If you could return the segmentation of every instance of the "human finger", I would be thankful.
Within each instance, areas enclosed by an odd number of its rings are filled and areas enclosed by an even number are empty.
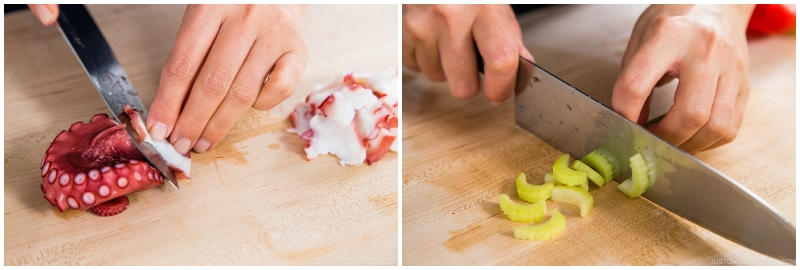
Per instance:
[[[676,58],[673,50],[666,49],[659,43],[647,43],[637,48],[631,55],[618,76],[613,87],[612,93],[611,108],[618,113],[629,120],[638,122],[646,101],[650,95],[653,88],[663,75],[669,71]]]
[[[735,122],[735,106],[739,89],[739,81],[735,78],[729,75],[724,74],[719,77],[710,113],[708,120],[698,132],[680,146],[684,150],[689,153],[694,153],[705,149],[712,145],[727,135],[734,128]]]
[[[427,43],[418,43],[414,49],[416,63],[423,74],[432,81],[444,81],[446,78],[442,65],[440,57],[440,53],[435,42],[431,42]]]
[[[519,26],[511,23],[501,15],[491,13],[477,17],[473,29],[473,36],[484,62],[484,93],[489,101],[494,104],[498,104],[511,97],[516,80],[516,75],[518,67],[520,53],[519,42],[520,38],[519,33],[514,33]]]
[[[705,150],[713,149],[718,147],[732,142],[736,138],[741,127],[744,119],[744,115],[749,97],[750,88],[748,79],[745,77],[739,86],[739,90],[737,94],[735,108],[733,123],[734,123],[732,128],[724,137],[707,148]]]
[[[666,114],[662,121],[650,127],[655,134],[674,145],[679,146],[683,144],[698,132],[708,121],[710,117],[718,80],[719,74],[715,69],[695,63],[685,63],[680,71],[680,78],[674,98],[675,103]]]
[[[57,4],[28,4],[29,8],[40,21],[43,25],[48,26],[54,24],[57,20],[59,13],[59,8]]]
[[[253,107],[258,110],[267,110],[275,106],[290,96],[299,83],[307,62],[307,55],[305,49],[300,50],[293,50],[282,55],[275,63],[274,67],[270,73],[267,81],[261,88]]]
[[[265,38],[257,39],[233,81],[229,90],[219,106],[214,113],[193,148],[196,152],[201,153],[214,148],[228,133],[242,115],[254,104],[268,73],[279,54],[269,50],[268,44],[269,40]]]
[[[186,98],[198,71],[202,65],[219,30],[219,23],[221,19],[208,9],[196,6],[188,6],[171,51],[162,69],[158,90],[150,107],[146,123],[153,140],[160,141],[166,138],[173,130]]]
[[[178,117],[170,137],[170,141],[180,153],[186,153],[194,145],[206,126],[211,117],[227,94],[230,87],[236,75],[241,67],[255,40],[255,35],[251,34],[246,28],[242,28],[240,23],[232,22],[228,24],[223,24],[193,85],[185,106]]]
[[[458,31],[452,31],[443,37],[439,43],[439,50],[441,53],[441,61],[444,73],[448,81],[450,91],[455,97],[462,98],[468,98],[473,96],[478,93],[479,87],[479,82],[477,62],[472,36],[469,28],[465,28]]]
[[[407,68],[413,71],[419,72],[420,70],[419,66],[416,62],[415,53],[415,41],[409,29],[405,25],[405,21],[402,30],[402,64]]]

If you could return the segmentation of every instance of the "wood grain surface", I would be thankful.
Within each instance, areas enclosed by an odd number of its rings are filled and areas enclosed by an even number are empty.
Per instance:
[[[89,120],[94,114],[107,113],[107,108],[56,27],[43,27],[28,10],[5,15],[4,132],[4,227],[5,265],[99,265],[334,264],[397,265],[398,195],[397,185],[398,155],[391,152],[373,166],[341,167],[336,156],[323,156],[308,162],[302,149],[306,143],[295,134],[287,132],[289,112],[312,91],[314,85],[332,80],[348,69],[382,70],[397,65],[398,47],[398,6],[308,6],[304,19],[304,30],[309,51],[309,60],[300,85],[287,101],[268,111],[249,110],[218,148],[207,153],[193,155],[192,180],[181,181],[181,191],[165,186],[131,195],[128,211],[113,217],[99,217],[92,213],[71,210],[61,213],[43,198],[39,168],[43,154],[55,136],[75,122]],[[128,6],[89,6],[90,10],[146,106],[151,103],[157,89],[161,68],[170,50],[186,6],[152,5]]]
[[[481,96],[465,100],[452,98],[446,84],[429,82],[420,75],[403,72],[403,187],[402,257],[404,265],[631,265],[725,264],[770,265],[783,263],[740,246],[687,221],[644,199],[629,199],[617,189],[615,183],[591,191],[596,203],[588,217],[581,218],[577,207],[555,203],[548,204],[548,211],[558,208],[566,217],[566,228],[559,237],[543,242],[526,241],[513,238],[513,228],[520,224],[508,220],[498,207],[499,194],[506,193],[515,198],[514,177],[521,172],[527,173],[529,182],[540,184],[560,152],[514,124],[513,101],[494,108]],[[695,155],[700,159],[748,188],[771,204],[791,222],[796,223],[795,110],[796,41],[794,36],[777,36],[749,41],[751,90],[743,125],[737,139],[731,144]],[[634,23],[646,6],[557,6],[519,16],[525,43],[541,66],[606,104],[610,104],[610,91],[620,69],[619,64]],[[677,82],[656,89],[651,117],[662,114],[670,107]]]

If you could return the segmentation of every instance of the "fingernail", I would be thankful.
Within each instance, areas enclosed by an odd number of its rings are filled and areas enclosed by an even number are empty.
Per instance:
[[[501,101],[490,101],[490,104],[495,107],[502,105],[504,103]]]
[[[48,9],[47,5],[41,4],[36,6],[36,10],[37,16],[43,24],[47,24],[49,22],[53,20],[53,14],[50,9]]]
[[[156,122],[152,127],[150,131],[151,136],[154,141],[161,141],[165,139],[166,133],[166,125],[160,122]]]
[[[186,154],[189,150],[191,145],[191,141],[189,139],[181,137],[181,138],[176,141],[173,145],[176,150],[177,151],[182,154]]]
[[[198,140],[193,149],[198,153],[203,153],[206,151],[207,151],[211,144],[209,141],[203,138],[202,138]]]
[[[524,52],[525,55],[524,56],[526,59],[532,62],[534,62],[534,58],[530,52],[529,50],[525,49]]]

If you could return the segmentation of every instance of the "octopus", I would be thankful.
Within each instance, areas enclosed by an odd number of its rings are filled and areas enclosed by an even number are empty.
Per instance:
[[[92,117],[88,123],[79,122],[72,124],[68,130],[61,131],[47,149],[41,165],[41,175],[43,179],[41,188],[46,200],[63,212],[69,209],[84,210],[90,209],[99,216],[110,216],[118,214],[127,209],[129,201],[126,195],[139,191],[144,191],[163,184],[164,180],[160,172],[148,162],[132,141],[125,128],[125,124],[120,123],[104,114],[99,114]],[[189,178],[191,163],[189,154],[181,155],[166,141],[155,142],[150,137],[139,114],[127,105],[124,110],[131,118],[131,125],[145,142],[151,144],[164,158],[180,179]]]
[[[388,151],[397,152],[398,114],[397,68],[392,68],[385,71],[373,73],[363,72],[346,72],[339,78],[329,83],[320,85],[301,103],[297,105],[289,117],[293,125],[287,131],[295,133],[308,142],[304,149],[307,159],[311,160],[320,155],[333,154],[339,158],[340,165],[359,165],[365,162],[370,165],[384,157]]]

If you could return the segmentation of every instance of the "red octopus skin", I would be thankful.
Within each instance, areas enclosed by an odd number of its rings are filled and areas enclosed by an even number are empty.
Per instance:
[[[389,128],[398,128],[398,118],[387,115],[384,120],[378,123],[376,128],[378,129],[379,135],[370,140],[364,140],[368,143],[366,162],[369,165],[381,159],[388,152],[396,137],[396,136],[389,132]]]
[[[112,216],[120,213],[127,209],[129,203],[129,199],[125,196],[121,196],[92,207],[91,210],[100,216]]]
[[[79,122],[72,125],[69,129],[58,134],[46,152],[42,162],[41,173],[43,180],[41,187],[46,200],[63,212],[69,208],[81,210],[85,210],[124,195],[152,188],[163,184],[163,179],[159,172],[149,164],[129,138],[123,124],[118,123],[104,114],[97,114],[87,123]]]

